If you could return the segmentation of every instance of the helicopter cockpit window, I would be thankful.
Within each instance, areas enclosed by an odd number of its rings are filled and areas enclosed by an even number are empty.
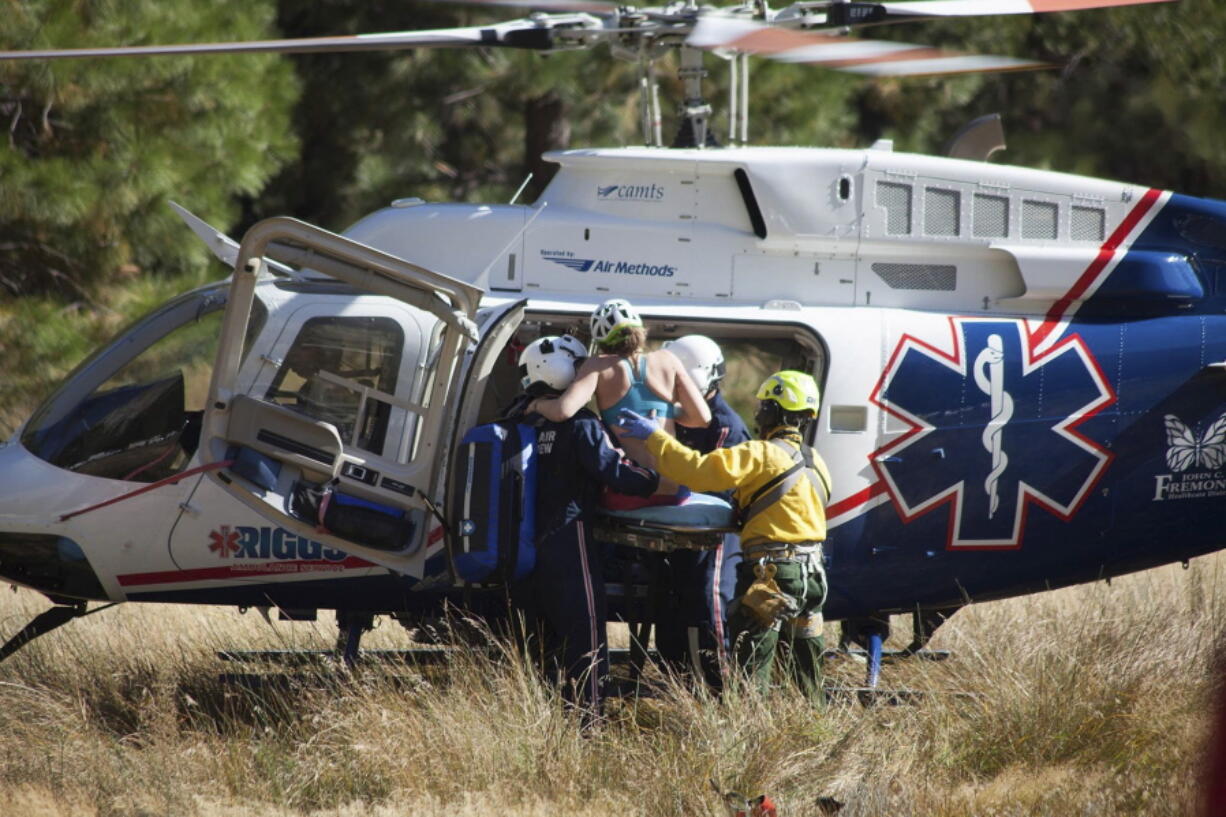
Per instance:
[[[182,471],[197,449],[227,293],[223,286],[197,291],[176,299],[122,333],[117,340],[81,365],[35,414],[22,434],[22,443],[34,454],[61,468],[92,476],[146,483],[158,481]],[[248,326],[245,349],[263,326],[268,310],[256,298]]]
[[[404,345],[403,330],[394,319],[383,317],[319,317],[308,320],[300,330],[268,390],[265,399],[316,419],[333,424],[346,444],[377,454],[382,454],[392,407],[399,404],[394,396]]]

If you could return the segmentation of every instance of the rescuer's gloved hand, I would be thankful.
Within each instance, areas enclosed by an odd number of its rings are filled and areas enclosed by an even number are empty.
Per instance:
[[[644,440],[661,427],[655,421],[644,417],[629,409],[620,409],[615,426],[628,437]]]

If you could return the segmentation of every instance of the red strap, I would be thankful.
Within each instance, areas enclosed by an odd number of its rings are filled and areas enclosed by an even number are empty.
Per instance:
[[[331,535],[331,531],[327,529],[324,520],[333,494],[333,490],[325,490],[320,502],[319,507],[317,512],[318,516],[316,529],[319,533]]]
[[[233,464],[233,460],[225,460],[200,466],[143,486],[138,489],[102,502],[60,516],[58,521],[63,522],[75,517],[122,501],[142,494],[165,485],[174,484],[188,477],[204,472],[227,467]]]

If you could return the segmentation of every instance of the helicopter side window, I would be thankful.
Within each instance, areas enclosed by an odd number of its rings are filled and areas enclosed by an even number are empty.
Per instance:
[[[91,476],[145,483],[154,482],[178,473],[189,463],[197,448],[226,298],[224,290],[203,290],[177,299],[122,333],[116,341],[80,366],[36,413],[24,431],[21,441],[31,452],[58,467]],[[256,299],[248,326],[246,349],[262,327],[268,310]]]
[[[347,444],[377,454],[382,454],[397,383],[404,344],[403,330],[394,319],[383,317],[317,317],[305,322],[265,395],[267,400],[319,420],[333,424]]]

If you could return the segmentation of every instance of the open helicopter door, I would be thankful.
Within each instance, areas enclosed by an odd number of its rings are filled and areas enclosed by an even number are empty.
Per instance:
[[[464,356],[479,337],[476,321],[481,289],[293,219],[274,217],[250,228],[240,247],[211,384],[200,449],[202,465],[209,472],[187,504],[198,517],[189,527],[208,526],[213,559],[228,559],[253,579],[270,571],[299,573],[379,566],[420,576],[431,490],[441,477],[441,444],[451,419],[448,395],[453,393]],[[244,338],[258,278],[268,259],[320,272],[353,287],[356,292],[390,296],[408,305],[427,340],[412,350],[414,375],[383,391],[377,378],[364,378],[351,364],[327,363],[292,373],[306,385],[295,386],[299,395],[332,395],[331,399],[301,399],[289,405],[279,402],[283,373],[298,366],[294,360],[268,360],[279,372],[270,385],[261,379],[245,391],[237,376],[245,355]],[[368,331],[352,332],[348,346],[334,334],[315,343],[330,361],[368,341]],[[170,548],[181,570],[190,570],[188,552],[176,546],[176,534]],[[381,423],[387,443],[369,444],[366,430]],[[349,410],[342,416],[312,407],[343,405]],[[301,287],[320,282],[304,274],[292,283]],[[221,501],[220,493],[239,500],[246,509]]]

